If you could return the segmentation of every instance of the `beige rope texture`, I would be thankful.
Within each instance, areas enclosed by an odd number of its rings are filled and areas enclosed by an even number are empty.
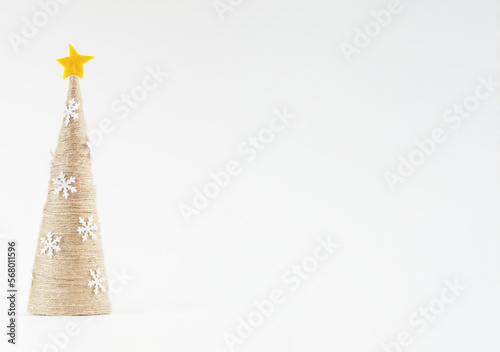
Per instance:
[[[80,105],[77,111],[79,115],[78,119],[71,118],[68,125],[63,121],[59,136],[59,140],[52,165],[46,204],[45,204],[33,271],[28,311],[35,314],[64,316],[77,315],[95,315],[112,313],[109,297],[108,281],[104,282],[105,292],[94,293],[94,287],[89,287],[87,283],[93,279],[89,270],[101,269],[101,275],[107,278],[102,247],[99,219],[96,206],[96,194],[93,182],[90,151],[87,142],[87,134],[78,75],[71,75],[66,105],[73,97]],[[67,179],[74,177],[76,181],[71,184],[77,191],[64,198],[61,192],[55,195],[53,179],[57,178],[62,170]],[[81,225],[78,218],[83,217],[86,222],[91,215],[98,226],[96,239],[88,238],[84,243],[78,229]],[[45,247],[40,240],[51,231],[53,238],[62,237],[58,244],[60,251],[55,251],[52,258],[40,251]]]

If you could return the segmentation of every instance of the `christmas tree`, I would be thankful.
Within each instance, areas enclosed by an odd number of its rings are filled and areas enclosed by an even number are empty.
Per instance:
[[[81,55],[70,45],[70,56],[57,60],[64,68],[64,79],[69,77],[69,86],[57,148],[53,160],[46,203],[44,208],[33,272],[28,311],[35,314],[48,315],[86,315],[109,314],[111,309],[108,293],[99,222],[96,205],[96,193],[93,181],[90,150],[88,145],[86,125],[83,110],[79,79],[83,77],[83,65],[94,57]]]

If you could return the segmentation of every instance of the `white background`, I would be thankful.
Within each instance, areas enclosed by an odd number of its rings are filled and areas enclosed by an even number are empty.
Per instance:
[[[31,18],[42,10],[37,1],[0,1],[0,232],[19,241],[19,344],[15,351],[228,351],[222,334],[236,334],[239,316],[245,319],[254,309],[252,301],[268,299],[275,288],[285,292],[286,300],[234,350],[239,351],[333,352],[383,351],[381,344],[393,341],[406,330],[413,340],[403,351],[499,351],[499,300],[499,144],[496,96],[486,100],[456,129],[442,119],[446,111],[473,94],[480,77],[497,76],[496,0],[403,1],[401,11],[348,63],[340,48],[342,42],[352,45],[355,31],[374,19],[370,13],[388,8],[386,0],[319,1],[244,0],[220,18],[211,1],[69,1],[38,32],[15,50],[9,39],[10,32],[20,35],[24,17]],[[68,82],[56,58],[68,56],[68,42],[82,54],[97,57],[85,65],[85,79],[81,81],[88,131],[98,128],[102,120],[112,121],[113,129],[94,150],[94,175],[108,272],[124,272],[134,278],[116,285],[112,314],[89,321],[84,317],[38,317],[26,313],[31,273],[49,177],[50,150],[56,147]],[[179,211],[179,203],[192,204],[193,189],[200,189],[210,181],[209,174],[223,169],[229,160],[237,160],[244,170],[187,225]],[[428,138],[435,128],[443,128],[448,138],[392,192],[383,174],[397,171],[401,156],[407,158],[416,148],[415,140]],[[238,151],[239,144],[269,125],[274,109],[285,108],[297,117],[250,163]],[[341,246],[292,292],[281,276],[313,253],[318,239],[329,236]],[[468,288],[421,333],[408,322],[411,315],[440,296],[446,281],[455,279]],[[112,103],[141,84],[151,66],[170,73],[124,120],[111,110]],[[78,335],[67,339],[61,335],[68,323],[78,326]],[[6,325],[6,299],[2,299],[0,317]],[[0,271],[5,272],[5,247],[1,247]],[[1,328],[0,349],[4,351],[7,337]],[[50,338],[59,335],[59,348]]]

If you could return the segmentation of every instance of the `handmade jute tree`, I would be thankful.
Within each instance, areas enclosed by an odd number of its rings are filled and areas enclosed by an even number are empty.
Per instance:
[[[82,98],[79,83],[79,77],[83,78],[83,65],[94,57],[79,55],[70,44],[70,56],[58,60],[64,67],[64,78],[69,77],[69,87],[59,140],[52,165],[47,198],[44,210],[33,271],[28,311],[35,314],[68,316],[73,315],[90,315],[107,314],[111,312],[98,216],[96,208],[96,193],[93,181],[90,150],[88,144],[86,125],[82,105]]]

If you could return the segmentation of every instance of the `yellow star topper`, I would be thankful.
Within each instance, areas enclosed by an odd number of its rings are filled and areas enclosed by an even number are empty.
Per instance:
[[[64,79],[72,75],[76,75],[80,77],[80,78],[84,78],[84,74],[83,65],[94,58],[93,56],[87,56],[81,55],[75,50],[71,44],[69,45],[70,53],[70,57],[61,58],[57,60],[64,68],[64,72],[63,79]]]

